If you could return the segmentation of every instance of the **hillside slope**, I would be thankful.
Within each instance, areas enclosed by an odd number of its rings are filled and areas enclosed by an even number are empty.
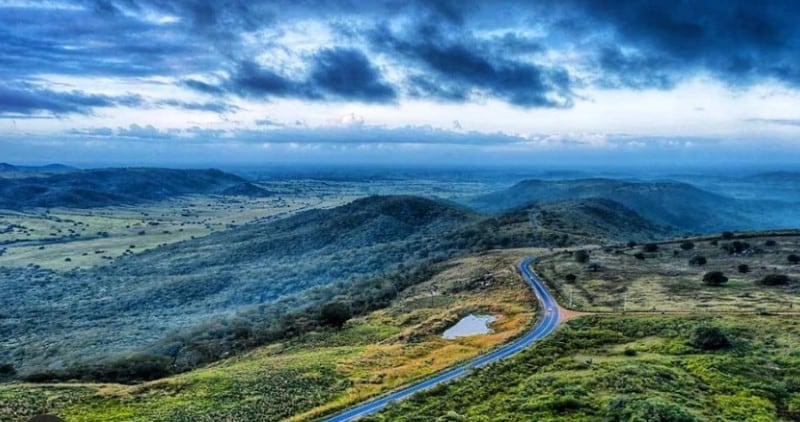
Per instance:
[[[77,171],[50,175],[0,179],[0,208],[15,209],[34,207],[70,207],[83,208],[124,204],[133,204],[145,201],[158,200],[178,195],[219,193],[227,189],[245,182],[243,178],[214,169],[202,170],[190,170],[147,168],[121,168],[119,169],[97,169]]]
[[[751,214],[762,210],[752,204],[701,190],[689,184],[669,181],[657,182],[638,182],[608,179],[581,179],[561,181],[527,180],[519,183],[505,190],[473,198],[468,205],[483,211],[497,212],[531,203],[552,200],[586,198],[599,198],[613,200],[632,210],[655,224],[669,226],[685,231],[707,232],[725,229],[748,228],[760,228],[769,223],[768,219],[754,219]]]
[[[444,233],[478,220],[478,216],[467,211],[426,199],[411,197],[375,197],[360,200],[334,209],[308,211],[273,223],[254,223],[204,237],[177,243],[122,258],[105,267],[60,273],[32,267],[22,269],[0,268],[0,289],[7,293],[0,298],[0,361],[10,361],[23,370],[42,367],[59,368],[69,362],[141,346],[162,338],[169,332],[216,318],[222,318],[249,307],[269,305],[282,297],[296,295],[314,287],[380,273],[401,263],[411,265],[452,253],[443,243]],[[313,299],[300,297],[292,306],[313,304]],[[51,355],[54,348],[62,351],[56,356]]]

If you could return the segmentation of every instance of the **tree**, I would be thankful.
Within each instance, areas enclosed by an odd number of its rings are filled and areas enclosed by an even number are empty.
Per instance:
[[[570,273],[570,274],[565,275],[565,281],[568,283],[573,283],[576,281],[577,277],[573,274]]]
[[[12,376],[12,375],[16,374],[16,370],[12,364],[8,363],[2,363],[4,364],[0,364],[0,378]]]
[[[734,233],[733,233],[729,231],[726,231],[722,233],[722,238],[725,239],[731,239],[734,237]]]
[[[322,307],[320,315],[323,323],[340,329],[352,316],[351,308],[349,304],[341,301],[336,301],[328,303]]]
[[[599,271],[601,267],[599,263],[594,262],[592,263],[591,263],[587,266],[587,270],[591,272],[595,272]]]
[[[791,254],[789,255],[788,255],[787,259],[790,263],[795,264],[800,263],[800,256],[799,256],[796,254]]]
[[[637,242],[631,240],[627,242],[627,246],[630,248],[635,247],[637,244]]]
[[[703,256],[698,255],[693,257],[689,260],[689,264],[692,265],[702,266],[706,264],[707,263],[707,259]]]
[[[645,255],[643,253],[639,252],[638,252],[634,254],[634,257],[638,260],[643,260],[645,259]]]
[[[687,251],[692,249],[696,246],[695,245],[692,241],[687,241],[689,240],[685,241],[680,244],[680,248]]]
[[[730,347],[731,343],[719,327],[702,325],[697,327],[694,332],[689,344],[697,349],[706,350],[717,350]]]
[[[748,265],[746,264],[739,264],[737,268],[740,273],[748,273],[749,271],[750,270]]]
[[[728,281],[728,279],[722,272],[718,271],[714,271],[708,272],[703,276],[703,283],[714,286],[722,285]]]
[[[783,274],[771,274],[766,276],[759,281],[760,284],[767,286],[784,285],[788,284],[790,280],[788,276]]]
[[[765,246],[772,247],[776,246],[777,244],[776,240],[770,239],[765,242]]]
[[[574,257],[575,261],[579,263],[584,263],[588,261],[589,257],[589,253],[585,250],[579,250],[575,252]]]
[[[643,251],[646,252],[650,253],[657,252],[659,248],[657,244],[653,243],[648,243],[643,246]]]

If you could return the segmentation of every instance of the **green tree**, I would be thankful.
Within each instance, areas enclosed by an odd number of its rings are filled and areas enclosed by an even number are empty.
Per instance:
[[[718,271],[714,271],[708,272],[703,276],[703,283],[714,286],[723,285],[721,284],[727,283],[728,279],[722,272]]]
[[[584,263],[588,261],[589,257],[589,253],[585,250],[579,250],[574,253],[574,258],[576,262],[580,263]]]
[[[707,263],[707,259],[703,256],[698,255],[693,257],[688,261],[690,265],[702,266],[706,264]]]
[[[352,317],[351,304],[340,301],[334,301],[326,304],[321,308],[320,315],[323,323],[335,327],[340,328]]]
[[[693,347],[703,350],[717,350],[730,347],[731,345],[730,341],[724,333],[719,327],[713,326],[699,325],[694,331],[689,343]]]

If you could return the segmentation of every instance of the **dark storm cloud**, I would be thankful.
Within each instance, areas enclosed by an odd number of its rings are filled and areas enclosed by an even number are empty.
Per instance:
[[[141,97],[135,95],[113,96],[90,94],[77,90],[69,91],[55,91],[28,84],[21,83],[14,85],[0,86],[0,117],[13,117],[21,115],[43,115],[56,116],[75,113],[80,114],[90,114],[95,107],[136,106],[142,103]]]
[[[674,2],[597,0],[481,1],[356,1],[134,0],[89,0],[81,2],[44,1],[12,6],[0,6],[0,77],[13,85],[49,75],[119,78],[165,78],[180,86],[209,96],[232,95],[253,99],[294,98],[310,101],[355,101],[371,103],[393,103],[407,97],[456,103],[494,99],[521,107],[567,107],[580,98],[573,91],[585,87],[655,89],[669,90],[690,76],[709,75],[732,86],[746,86],[772,79],[793,87],[800,87],[800,65],[795,53],[800,50],[800,1],[699,0]],[[305,45],[300,51],[283,37],[310,21],[332,32],[334,38],[324,45]],[[88,113],[93,105],[54,101],[45,108],[15,106],[15,113]],[[181,99],[183,108],[225,112],[224,106]],[[17,92],[13,101],[9,93],[2,103],[26,104]],[[282,51],[281,63],[269,51]]]
[[[448,27],[442,27],[435,23],[430,22],[408,28],[400,34],[384,26],[370,33],[369,40],[377,49],[395,54],[408,66],[419,67],[426,72],[427,76],[411,78],[419,85],[412,86],[420,96],[430,96],[449,101],[474,97],[476,93],[482,92],[485,96],[500,98],[512,104],[525,107],[555,107],[571,105],[570,76],[564,69],[540,66],[524,61],[511,59],[494,54],[497,41],[502,46],[508,45],[512,48],[518,44],[516,38],[503,38],[494,42],[478,40],[465,33],[447,34]]]
[[[294,79],[251,61],[244,61],[238,64],[231,77],[217,85],[194,80],[183,81],[186,86],[205,93],[231,93],[244,97],[266,99],[274,97],[297,98],[312,100],[350,100],[371,103],[391,102],[395,99],[396,93],[393,87],[383,81],[381,73],[360,50],[342,48],[320,49],[311,59],[309,74],[305,77]]]
[[[701,72],[706,72],[729,84],[744,86],[771,78],[796,87],[800,84],[800,65],[796,53],[800,47],[800,27],[796,24],[800,16],[800,3],[795,1],[758,1],[740,0],[718,1],[683,1],[667,2],[636,0],[622,2],[611,0],[572,0],[556,4],[572,19],[584,21],[583,29],[596,33],[608,32],[610,36],[598,44],[600,70],[611,74],[614,79],[635,87],[651,86],[658,88],[669,88],[674,80]],[[631,55],[621,54],[607,55],[620,46],[632,51]],[[654,78],[647,75],[653,72],[661,74]]]

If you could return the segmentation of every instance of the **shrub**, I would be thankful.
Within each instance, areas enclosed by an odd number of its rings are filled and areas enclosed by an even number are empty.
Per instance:
[[[330,302],[323,306],[321,310],[321,317],[324,324],[340,328],[352,317],[352,311],[349,303],[338,301]]]
[[[773,247],[777,245],[777,242],[775,240],[769,239],[770,240],[766,240],[765,245],[769,247]]]
[[[788,255],[787,259],[790,263],[795,264],[800,263],[800,256],[799,256],[796,254],[791,254],[789,255]]]
[[[760,284],[768,286],[783,285],[788,284],[790,280],[787,275],[779,274],[771,274],[766,276],[759,281]]]
[[[587,270],[591,272],[595,272],[599,271],[601,267],[599,263],[594,262],[592,263],[591,263],[587,266]]]
[[[738,254],[743,252],[750,248],[750,245],[746,242],[742,242],[737,240],[730,243],[721,244],[721,248],[730,254]]]
[[[684,250],[690,250],[694,248],[695,246],[695,244],[691,241],[687,241],[689,240],[685,241],[680,244],[680,248]]]
[[[628,247],[631,248],[636,246],[637,244],[637,242],[633,241],[628,241],[627,244]]]
[[[0,365],[0,378],[5,377],[11,376],[15,374],[16,374],[16,370],[11,363],[4,363]]]
[[[612,422],[630,421],[677,422],[697,422],[698,419],[678,404],[672,403],[658,397],[638,398],[634,398],[626,396],[616,396],[609,402],[605,420]]]
[[[654,243],[648,243],[643,246],[643,251],[646,252],[650,253],[657,252],[659,249],[658,245]]]
[[[698,256],[700,255],[692,257],[689,261],[690,266],[691,265],[702,266],[706,264],[708,260],[703,256]]]
[[[740,273],[748,273],[750,270],[748,265],[746,264],[739,264],[737,268]]]
[[[636,350],[628,347],[626,347],[623,352],[625,356],[636,356],[637,353]]]
[[[643,253],[639,252],[638,252],[633,255],[637,260],[643,260],[645,259],[645,255]]]
[[[565,275],[565,281],[568,283],[574,283],[577,279],[576,275],[570,273],[570,274]]]
[[[728,279],[722,272],[718,271],[714,271],[708,272],[703,276],[703,283],[714,286],[720,285],[726,283]]]
[[[731,346],[730,342],[720,328],[715,326],[709,326],[701,325],[696,328],[689,343],[691,346],[701,350],[717,350],[727,348]]]
[[[584,263],[588,261],[589,257],[589,253],[585,250],[579,250],[574,253],[574,258],[576,262],[580,263]]]
[[[731,239],[734,237],[734,233],[733,233],[729,231],[726,231],[722,233],[722,238],[725,239]]]

